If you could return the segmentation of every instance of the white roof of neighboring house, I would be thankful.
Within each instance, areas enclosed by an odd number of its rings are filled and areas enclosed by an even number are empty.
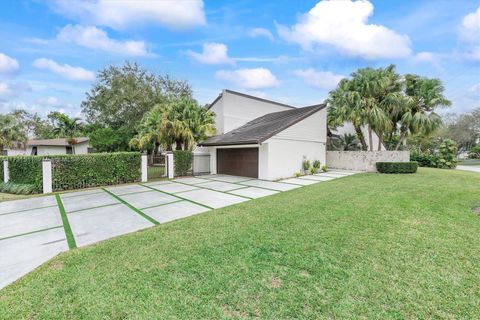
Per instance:
[[[29,140],[27,143],[28,146],[68,146],[70,145],[67,140],[68,139],[62,138],[58,138],[60,139],[49,139]],[[77,145],[79,143],[88,142],[90,138],[84,137],[79,137],[77,138],[73,138],[77,141]]]

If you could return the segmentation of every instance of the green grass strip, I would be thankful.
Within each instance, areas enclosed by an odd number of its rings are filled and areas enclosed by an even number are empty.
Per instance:
[[[101,189],[103,190],[119,201],[124,204],[132,210],[134,211],[141,216],[155,225],[159,225],[160,223],[146,214],[142,212],[142,211],[131,205],[131,204],[109,191],[104,188]]]
[[[58,195],[55,195],[58,206],[61,216],[63,224],[63,226],[67,240],[68,245],[70,249],[73,249],[77,247],[75,239],[70,225],[68,219],[63,203],[60,197],[60,195],[56,194]]]
[[[252,200],[252,198],[244,196],[231,194],[226,191],[222,191],[207,187],[201,186],[199,186],[199,188],[222,193],[227,194],[244,198],[251,200]],[[172,181],[175,183],[181,184],[189,186],[193,186],[182,182],[176,181]],[[242,188],[238,188],[234,189],[229,191],[231,191],[235,190],[244,189]],[[222,182],[224,181],[215,181],[218,182]],[[192,191],[196,191],[194,190],[189,190]],[[227,183],[227,182],[223,182],[225,183]],[[247,186],[244,187],[247,188]]]
[[[162,193],[179,198],[179,199],[187,201],[197,205],[199,205],[208,209],[213,210],[214,208],[208,206],[192,200],[185,198],[175,194],[159,190],[148,186],[143,184],[140,184],[155,191]],[[195,190],[189,190],[192,191],[197,191]]]
[[[54,229],[61,228],[63,227],[61,226],[54,226],[56,227],[51,227],[43,229],[33,231],[24,233],[22,234],[15,235],[2,238],[0,238],[0,241],[23,236],[32,234],[37,233]]]

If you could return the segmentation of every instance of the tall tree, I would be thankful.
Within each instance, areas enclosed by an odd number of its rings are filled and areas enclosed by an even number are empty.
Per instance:
[[[62,137],[67,139],[67,141],[72,148],[73,153],[75,153],[75,146],[77,142],[75,138],[81,131],[82,127],[82,123],[80,122],[80,118],[71,118],[63,113],[57,112],[53,112],[49,114],[50,118],[54,119],[55,127],[53,131],[58,137]]]
[[[106,127],[117,129],[121,127],[132,128],[136,128],[140,122],[145,113],[149,111],[154,105],[162,104],[171,99],[176,99],[184,97],[191,97],[192,93],[188,82],[175,80],[166,75],[157,75],[149,72],[139,66],[138,64],[126,62],[123,66],[109,66],[98,72],[97,77],[97,81],[91,90],[86,94],[86,98],[81,104],[82,111],[86,116],[87,123],[98,123]]]
[[[24,144],[27,140],[27,136],[24,129],[21,125],[13,115],[0,115],[0,154],[2,154],[4,149],[11,147],[16,143],[20,144]]]
[[[397,107],[392,109],[391,114],[392,121],[399,124],[399,131],[400,137],[394,150],[398,150],[403,143],[408,134],[417,135],[415,134],[425,135],[429,135],[442,126],[442,118],[435,112],[435,108],[451,106],[451,102],[444,96],[444,87],[439,79],[430,79],[410,74],[405,75],[405,94],[402,100],[398,103]]]
[[[153,149],[156,154],[160,146],[165,150],[171,150],[173,144],[177,150],[184,149],[191,150],[196,143],[215,132],[213,113],[204,108],[199,106],[195,100],[185,98],[171,101],[165,104],[153,106],[153,109],[146,113],[141,122],[139,132],[131,141],[130,146],[142,149]]]

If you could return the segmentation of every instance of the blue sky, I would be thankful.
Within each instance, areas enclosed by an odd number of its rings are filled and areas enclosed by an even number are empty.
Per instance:
[[[453,101],[452,112],[466,112],[480,106],[480,1],[373,1],[369,2],[331,1],[155,1],[108,1],[38,0],[34,1],[3,1],[0,5],[0,114],[20,107],[44,115],[53,110],[60,110],[70,115],[79,115],[80,103],[95,80],[95,72],[108,64],[122,64],[125,60],[136,61],[153,72],[167,73],[176,78],[190,81],[196,98],[201,104],[211,102],[224,87],[299,106],[322,102],[338,81],[360,67],[378,67],[396,63],[399,72],[440,78],[444,82],[447,97]]]

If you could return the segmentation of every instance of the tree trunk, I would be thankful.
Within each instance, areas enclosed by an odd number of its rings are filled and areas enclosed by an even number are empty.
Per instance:
[[[380,130],[377,134],[379,139],[378,142],[378,149],[376,150],[380,151],[382,150],[383,136],[383,134]]]
[[[367,145],[365,139],[365,138],[362,131],[360,126],[354,125],[354,128],[357,136],[360,141],[362,146],[362,150],[365,151],[367,150]]]
[[[399,147],[400,147],[404,140],[406,135],[406,131],[403,131],[401,134],[400,138],[395,148],[395,151],[398,151]]]
[[[372,129],[370,125],[368,125],[368,130],[369,146],[369,150],[372,151],[373,151],[373,138]]]

